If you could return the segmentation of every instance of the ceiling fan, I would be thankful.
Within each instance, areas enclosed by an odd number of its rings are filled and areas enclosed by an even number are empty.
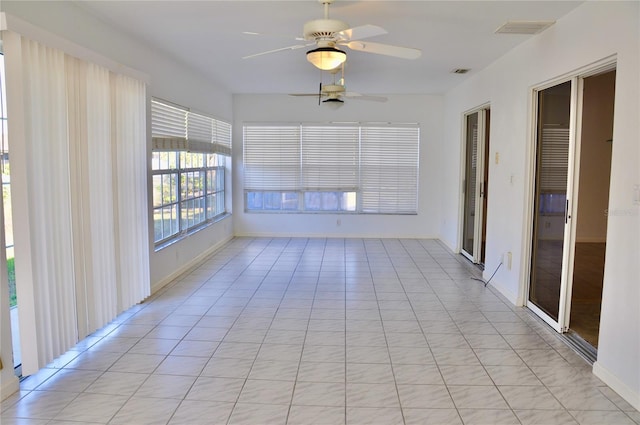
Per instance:
[[[320,81],[319,90],[317,93],[306,93],[290,94],[290,96],[317,96],[319,105],[323,103],[333,108],[339,108],[344,102],[344,98],[349,98],[361,100],[380,102],[386,102],[388,98],[380,96],[365,95],[353,92],[346,91],[346,87],[344,77],[344,62],[342,65],[329,71],[333,76],[333,80],[331,84],[324,84]],[[336,80],[337,74],[341,71],[341,76],[340,80]]]
[[[245,59],[288,50],[294,50],[315,45],[318,47],[307,52],[307,60],[322,70],[330,70],[339,67],[346,59],[346,53],[337,47],[345,46],[352,50],[407,59],[418,59],[421,55],[421,50],[413,48],[361,41],[363,39],[388,33],[383,28],[373,25],[366,25],[350,28],[348,24],[342,21],[329,18],[329,6],[335,0],[318,0],[324,7],[324,18],[310,21],[305,23],[303,29],[303,38],[298,40],[308,41],[309,43],[290,46],[263,52],[243,57]]]

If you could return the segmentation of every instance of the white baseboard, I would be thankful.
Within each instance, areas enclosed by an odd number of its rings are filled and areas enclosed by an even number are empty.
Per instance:
[[[242,238],[320,238],[329,239],[333,238],[344,239],[403,239],[438,240],[438,236],[426,235],[416,236],[415,234],[399,235],[371,234],[364,235],[355,233],[330,233],[326,232],[316,233],[292,233],[292,234],[281,232],[241,232],[235,234],[235,237]]]
[[[441,237],[437,237],[438,240],[450,250],[455,254],[459,254],[460,253],[460,249],[457,247],[449,244],[449,241]]]
[[[19,390],[19,381],[16,376],[12,376],[8,379],[3,379],[0,389],[0,399],[3,401],[12,395]]]
[[[151,294],[154,294],[183,274],[201,263],[208,257],[223,246],[225,244],[234,238],[234,236],[230,236],[225,238],[201,253],[172,273],[159,281],[151,285]]]
[[[509,290],[507,287],[498,280],[494,279],[488,284],[501,293],[509,302],[516,306],[519,306],[518,299],[518,295]]]
[[[640,410],[640,393],[637,392],[630,388],[616,376],[602,366],[597,360],[593,365],[593,374],[599,378],[624,399],[635,409]]]

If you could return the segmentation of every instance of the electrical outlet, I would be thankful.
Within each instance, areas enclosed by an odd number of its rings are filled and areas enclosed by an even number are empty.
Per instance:
[[[505,252],[503,256],[502,263],[504,265],[505,265],[507,270],[511,270],[512,264],[512,253],[510,252]]]

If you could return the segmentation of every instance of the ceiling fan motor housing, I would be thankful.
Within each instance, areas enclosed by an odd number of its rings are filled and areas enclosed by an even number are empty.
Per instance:
[[[326,41],[328,42],[326,47],[333,47],[335,44],[335,33],[349,29],[349,25],[343,21],[332,19],[317,19],[305,23],[303,30],[304,39],[306,40],[319,42]],[[319,47],[322,47],[319,43]]]
[[[324,84],[322,87],[322,92],[327,95],[334,94],[340,94],[345,92],[345,86],[343,85],[331,84]]]

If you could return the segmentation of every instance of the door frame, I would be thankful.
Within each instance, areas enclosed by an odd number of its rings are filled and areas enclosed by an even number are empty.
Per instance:
[[[461,119],[461,163],[459,207],[458,242],[458,251],[467,259],[476,264],[481,264],[481,250],[482,226],[486,213],[483,206],[483,202],[487,192],[488,180],[484,182],[485,170],[488,170],[488,158],[485,154],[487,143],[489,143],[486,130],[486,111],[491,109],[490,102],[487,102],[463,112]],[[476,187],[476,193],[480,192],[480,196],[476,196],[476,210],[481,212],[474,217],[474,241],[473,256],[464,250],[464,227],[465,217],[466,183],[467,177],[466,173],[467,147],[467,119],[470,115],[478,113],[478,143],[476,147],[477,152],[476,175],[481,176],[483,188]]]
[[[583,82],[585,78],[609,71],[617,68],[617,55],[613,55],[563,75],[532,86],[529,90],[529,128],[527,158],[524,178],[526,185],[524,214],[520,281],[521,283],[516,305],[527,307],[559,333],[564,333],[569,329],[577,221],[572,218],[577,217],[580,162],[582,114],[583,106]],[[538,112],[538,93],[542,90],[567,82],[571,80],[571,103],[569,133],[569,149],[567,183],[567,194],[568,206],[564,232],[562,273],[558,317],[557,322],[529,300],[529,293],[531,282],[531,265],[533,252],[535,191],[537,154]]]

